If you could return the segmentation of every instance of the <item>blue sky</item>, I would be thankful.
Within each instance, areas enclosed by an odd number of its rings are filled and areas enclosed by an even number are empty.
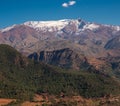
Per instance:
[[[56,20],[69,18],[67,19],[73,19],[82,18],[82,19],[87,21],[99,23],[106,24],[120,25],[120,0],[0,0],[0,28],[3,28],[14,24],[18,24],[22,23],[26,21],[37,20]]]

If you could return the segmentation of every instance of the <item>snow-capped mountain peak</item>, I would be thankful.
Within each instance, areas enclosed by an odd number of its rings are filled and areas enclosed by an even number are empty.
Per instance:
[[[69,24],[70,20],[64,19],[65,20],[51,21],[29,21],[24,23],[24,25],[31,27],[39,31],[39,30],[43,30],[46,31],[44,30],[53,31],[60,30],[65,27],[65,26]]]
[[[90,30],[92,31],[93,30],[99,29],[99,27],[104,26],[109,27],[116,31],[120,31],[120,26],[116,26],[106,25],[99,24],[87,22],[83,20],[79,19],[64,19],[62,20],[45,21],[29,21],[19,25],[24,25],[32,28],[39,32],[48,32],[46,31],[50,32],[59,31],[63,31],[61,30],[67,26],[69,26],[69,28],[71,27],[75,27],[77,32],[81,31]],[[1,30],[0,30],[1,32],[5,32],[10,30],[14,28],[16,25],[14,25],[9,27],[8,27]]]
[[[71,24],[77,25],[75,26],[81,30],[87,30],[85,29],[93,30],[99,28],[99,25],[93,23],[89,23],[88,21],[88,23],[84,21],[79,19],[77,20],[67,19],[63,19],[65,20],[51,21],[29,21],[24,23],[23,25],[25,25],[33,28],[37,30],[38,31],[51,31],[49,32],[55,31],[59,31],[68,25],[73,25]],[[81,25],[81,29],[80,27]]]

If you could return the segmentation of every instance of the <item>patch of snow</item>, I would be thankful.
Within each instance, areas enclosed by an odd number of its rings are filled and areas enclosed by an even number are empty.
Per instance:
[[[116,31],[120,31],[120,26],[113,26],[113,27]]]
[[[5,29],[1,29],[1,32],[5,32],[10,30],[14,28],[16,25],[12,25],[12,26],[4,28]]]
[[[99,25],[93,23],[91,24],[86,24],[83,29],[85,29],[94,30],[99,28]]]
[[[52,32],[50,31],[55,31],[60,30],[65,27],[65,26],[69,24],[69,20],[65,19],[66,20],[52,21],[29,21],[24,23],[24,25],[31,27],[39,31],[39,30],[46,31],[46,30]]]
[[[110,27],[116,31],[120,31],[120,26],[110,25],[105,24],[102,26]]]

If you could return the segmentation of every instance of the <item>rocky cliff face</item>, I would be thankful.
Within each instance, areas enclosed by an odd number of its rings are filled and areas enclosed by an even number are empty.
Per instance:
[[[64,48],[64,49],[55,50],[51,51],[53,50],[45,51],[35,52],[29,55],[28,58],[32,59],[36,62],[40,62],[38,61],[45,63],[57,66],[64,68],[70,69],[81,70],[92,72],[99,73],[106,75],[114,76],[114,75],[119,78],[120,73],[119,69],[120,71],[120,57],[112,57],[110,54],[106,57],[95,58],[91,57],[91,59],[89,56],[89,58],[84,55],[78,53],[73,50],[68,48]]]
[[[31,53],[28,57],[37,61],[41,61],[49,64],[56,65],[61,67],[68,68],[80,69],[85,68],[87,69],[90,65],[88,63],[86,58],[82,55],[81,56],[76,53],[72,50],[68,48],[66,48],[64,49],[57,50],[51,51],[41,51],[40,53],[36,53],[36,52],[32,54]]]

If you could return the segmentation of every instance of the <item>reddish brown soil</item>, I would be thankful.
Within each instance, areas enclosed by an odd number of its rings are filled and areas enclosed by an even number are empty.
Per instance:
[[[0,98],[0,106],[9,104],[11,102],[16,100],[13,99],[8,99]]]

